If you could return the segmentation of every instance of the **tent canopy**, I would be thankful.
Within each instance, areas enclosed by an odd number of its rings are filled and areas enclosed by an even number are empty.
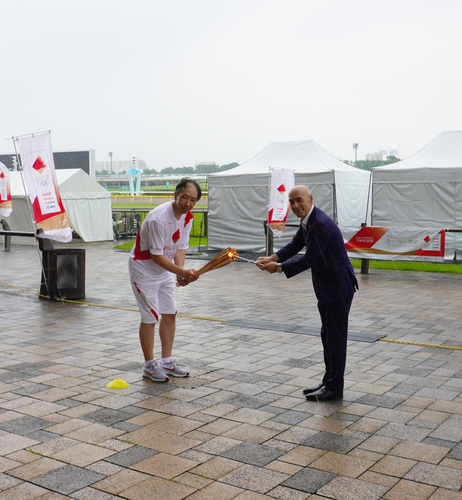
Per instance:
[[[421,150],[405,160],[388,165],[372,169],[372,224],[378,226],[445,228],[462,228],[462,130],[461,131],[443,132]],[[446,233],[446,259],[462,258],[462,236],[458,236],[454,233]]]
[[[215,176],[227,176],[245,174],[257,174],[259,173],[268,174],[270,167],[276,169],[293,169],[297,173],[310,173],[332,171],[356,173],[363,171],[342,162],[336,159],[328,153],[313,140],[305,141],[279,142],[271,143],[258,154],[246,162],[232,169],[212,175]]]
[[[262,222],[267,219],[267,205],[269,197],[270,177],[270,169],[294,169],[296,184],[304,184],[308,186],[313,195],[315,204],[342,225],[360,225],[366,218],[367,195],[369,187],[369,172],[352,167],[332,157],[313,140],[306,141],[278,142],[269,144],[262,152],[238,167],[209,176],[209,199],[208,244],[209,248],[221,248],[231,245],[242,251],[262,251],[267,247]],[[275,241],[275,246],[282,246],[293,236],[294,230],[286,229],[286,233],[282,238]],[[290,213],[288,222],[297,223],[298,219]]]
[[[57,169],[56,174],[60,195],[72,229],[86,242],[112,240],[113,236],[111,194],[81,169]],[[32,225],[28,204],[20,172],[11,172],[11,188],[13,211],[7,221],[12,230],[25,231],[35,230]]]

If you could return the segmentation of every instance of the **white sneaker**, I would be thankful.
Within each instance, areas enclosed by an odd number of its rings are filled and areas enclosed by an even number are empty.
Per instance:
[[[171,360],[169,363],[165,364],[166,365],[161,364],[161,368],[165,373],[167,375],[171,375],[177,377],[187,377],[189,374],[189,372],[182,368],[177,365],[175,360]]]
[[[143,377],[151,380],[157,382],[165,382],[169,381],[169,379],[165,372],[160,367],[155,360],[150,360],[148,364],[144,366],[143,371]]]

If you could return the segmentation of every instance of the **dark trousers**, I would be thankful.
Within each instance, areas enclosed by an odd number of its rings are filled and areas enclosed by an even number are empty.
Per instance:
[[[330,390],[337,392],[343,392],[344,384],[344,375],[346,363],[347,349],[348,325],[348,318],[353,296],[333,304],[328,304],[318,303],[318,308],[321,318],[322,325],[321,330],[321,336],[324,352],[324,358],[326,370],[323,380],[325,387]]]

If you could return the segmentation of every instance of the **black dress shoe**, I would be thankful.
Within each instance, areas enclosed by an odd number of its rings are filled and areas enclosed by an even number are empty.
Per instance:
[[[308,401],[327,401],[341,399],[343,398],[343,392],[337,391],[331,391],[324,386],[317,391],[311,393],[305,396]]]
[[[325,384],[321,383],[315,387],[309,388],[307,388],[303,389],[303,394],[305,395],[310,394],[317,391],[323,387],[325,386],[323,385]]]

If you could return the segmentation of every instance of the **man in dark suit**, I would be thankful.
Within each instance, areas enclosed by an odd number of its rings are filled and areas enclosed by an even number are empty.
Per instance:
[[[333,220],[321,210],[313,205],[313,197],[306,186],[295,186],[289,193],[289,203],[294,214],[300,218],[301,225],[292,241],[276,253],[268,257],[257,258],[257,266],[271,273],[282,272],[289,278],[311,268],[312,280],[322,324],[321,333],[326,371],[322,381],[318,386],[304,390],[307,400],[316,401],[325,401],[343,398],[344,378],[347,350],[348,318],[353,297],[358,285],[353,269],[348,257],[341,232]],[[288,261],[292,257],[297,255],[305,246],[306,250],[304,256]]]

